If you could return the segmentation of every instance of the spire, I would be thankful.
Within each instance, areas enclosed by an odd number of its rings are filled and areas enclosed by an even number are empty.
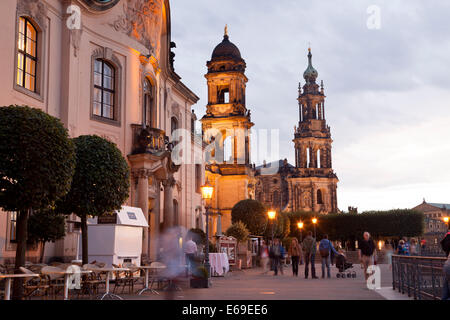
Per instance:
[[[228,38],[228,27],[226,23],[224,30],[224,38]]]
[[[312,65],[312,56],[311,49],[309,46],[308,51],[308,66],[303,75],[304,79],[305,79],[307,84],[315,83],[318,73],[314,68]]]

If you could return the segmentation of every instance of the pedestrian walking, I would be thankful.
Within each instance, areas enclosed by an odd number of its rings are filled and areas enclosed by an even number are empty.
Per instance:
[[[263,270],[263,274],[267,274],[267,273],[269,270],[269,249],[264,240],[262,241],[261,254],[261,262]]]
[[[325,278],[325,266],[327,269],[327,278],[331,278],[330,266],[331,264],[331,257],[334,253],[334,255],[338,255],[340,254],[336,251],[331,242],[328,238],[328,234],[325,234],[319,244],[319,252],[321,256],[322,268],[322,278]]]
[[[409,255],[408,248],[407,244],[406,243],[403,239],[399,241],[397,249],[397,254],[400,255]]]
[[[272,264],[274,272],[274,275],[277,276],[279,270],[282,272],[281,260],[283,249],[281,244],[280,243],[278,238],[275,238],[271,247],[270,246],[270,250],[269,254],[272,260]],[[281,271],[280,269],[281,266]]]
[[[195,261],[197,253],[197,246],[195,242],[193,240],[193,235],[189,233],[187,237],[187,240],[184,245],[184,249],[186,264],[188,267],[188,273],[192,273],[193,270],[195,266]]]
[[[450,228],[447,233],[443,239],[442,239],[440,243],[443,250],[448,258],[450,251]]]
[[[317,248],[316,239],[312,236],[312,232],[308,231],[307,237],[303,240],[302,247],[304,255],[305,265],[305,279],[307,279],[309,275],[309,265],[311,265],[311,273],[312,279],[319,279],[316,277],[315,264],[315,256]]]
[[[374,242],[369,233],[370,232],[364,232],[363,237],[363,239],[359,244],[358,256],[362,266],[364,270],[365,279],[367,280],[369,276],[367,273],[368,268],[371,264],[372,265],[376,264],[376,247]]]
[[[417,242],[416,239],[411,239],[410,244],[410,255],[413,256],[417,256],[418,252],[417,248],[418,248]]]
[[[302,250],[297,239],[298,238],[293,238],[291,242],[291,244],[289,248],[289,254],[291,257],[292,268],[293,276],[297,276],[298,278],[298,268],[300,260],[300,258],[302,255]]]

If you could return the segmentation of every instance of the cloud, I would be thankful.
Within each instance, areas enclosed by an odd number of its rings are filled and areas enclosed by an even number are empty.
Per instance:
[[[450,157],[448,123],[450,123],[449,92],[450,39],[447,32],[450,13],[450,1],[437,1],[360,0],[309,1],[289,0],[227,0],[172,0],[171,4],[172,16],[172,38],[177,43],[175,67],[185,83],[202,98],[195,107],[198,116],[204,115],[206,100],[206,61],[210,59],[213,49],[222,40],[224,24],[229,24],[230,40],[238,46],[247,64],[247,107],[251,109],[255,129],[280,129],[280,158],[287,158],[293,164],[293,128],[298,122],[297,88],[299,81],[304,83],[302,75],[307,65],[307,46],[311,42],[314,66],[325,84],[327,122],[330,126],[334,142],[333,147],[334,167],[340,179],[338,194],[339,207],[344,210],[349,204],[368,209],[381,209],[415,204],[424,196],[429,196],[429,202],[448,202],[448,195],[442,191],[450,177],[444,161]],[[366,25],[368,15],[366,11],[369,5],[378,5],[381,11],[381,30],[369,30]]]

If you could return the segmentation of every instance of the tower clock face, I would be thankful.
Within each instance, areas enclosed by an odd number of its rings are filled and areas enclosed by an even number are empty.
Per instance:
[[[111,8],[119,2],[121,0],[81,0],[91,8],[95,10],[102,11],[107,10]]]

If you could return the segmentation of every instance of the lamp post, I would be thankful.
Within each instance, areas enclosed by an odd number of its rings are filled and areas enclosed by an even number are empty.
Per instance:
[[[206,180],[205,185],[201,186],[201,189],[202,199],[205,200],[205,207],[206,213],[205,211],[206,219],[206,244],[205,263],[205,267],[208,273],[208,278],[210,277],[211,271],[210,273],[209,251],[209,214],[210,204],[208,203],[212,198],[212,196],[214,188],[210,185],[208,180]]]
[[[304,225],[303,222],[302,223],[301,221],[297,223],[298,228],[300,231],[300,242],[302,242],[302,230]]]
[[[449,222],[450,218],[447,216],[443,218],[444,222],[447,224],[447,228],[450,229],[450,225]]]
[[[314,228],[314,238],[316,238],[316,225],[318,221],[317,218],[313,218],[312,221]]]
[[[274,210],[269,210],[267,214],[268,214],[268,217],[270,221],[271,219],[272,227],[272,243],[273,245],[274,231],[274,220],[276,217],[276,211]]]

